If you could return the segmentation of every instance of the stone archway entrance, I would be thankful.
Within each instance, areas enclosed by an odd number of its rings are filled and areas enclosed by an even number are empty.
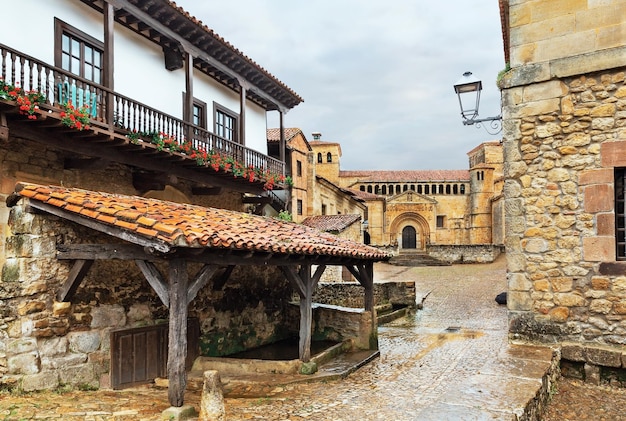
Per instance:
[[[405,226],[402,231],[402,246],[401,244],[402,249],[416,249],[417,245],[417,234],[415,228],[412,226]]]
[[[395,242],[400,250],[415,251],[424,251],[429,242],[430,232],[428,223],[424,217],[414,212],[407,212],[394,219],[390,226],[391,243]]]

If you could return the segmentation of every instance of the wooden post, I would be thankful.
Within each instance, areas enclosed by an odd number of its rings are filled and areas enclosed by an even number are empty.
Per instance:
[[[168,357],[167,366],[169,386],[168,387],[168,396],[170,404],[174,407],[179,407],[183,406],[186,383],[186,373],[185,364],[187,353],[187,321],[188,311],[187,286],[188,282],[187,265],[185,259],[175,259],[170,262],[169,271],[169,324],[168,347]]]
[[[370,261],[365,263],[362,272],[364,276],[364,285],[365,290],[364,305],[365,310],[374,312],[374,306],[373,283],[373,262]],[[372,316],[374,320],[374,315],[372,312]]]
[[[312,307],[313,283],[311,277],[311,264],[303,264],[300,269],[300,277],[304,286],[304,294],[300,298],[300,311],[299,356],[300,360],[304,362],[309,362],[311,355],[310,347],[311,349],[312,323]]]

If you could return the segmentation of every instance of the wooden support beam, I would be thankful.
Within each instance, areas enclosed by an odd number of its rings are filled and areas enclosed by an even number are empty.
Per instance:
[[[170,306],[170,302],[168,288],[167,284],[164,279],[162,275],[154,263],[142,260],[135,260],[136,263],[144,275],[144,276],[148,282],[152,287],[159,297],[164,305],[169,308]]]
[[[304,285],[295,267],[291,266],[280,266],[281,270],[285,276],[290,282],[300,297],[301,299],[305,296],[306,290]]]
[[[304,295],[300,300],[300,321],[299,344],[299,359],[304,362],[309,362],[311,355],[310,346],[311,348],[312,324],[312,299],[314,283],[311,277],[311,264],[306,264],[301,266],[299,273],[301,281],[304,286]]]
[[[217,291],[222,290],[226,282],[227,282],[235,267],[234,265],[229,265],[225,270],[219,277],[214,280],[213,285],[212,287],[213,291]]]
[[[187,285],[188,283],[187,264],[184,259],[175,259],[170,262],[169,269],[169,302],[170,302],[169,313],[168,358],[167,362],[168,380],[168,393],[169,403],[174,407],[179,407],[183,406],[184,400],[184,393],[186,385],[186,372],[185,365],[187,354],[187,341],[188,291]]]
[[[82,281],[89,270],[93,263],[93,260],[86,260],[78,259],[74,264],[68,275],[68,278],[57,294],[57,300],[60,302],[70,301]]]
[[[187,304],[191,303],[196,296],[198,292],[202,289],[218,270],[220,266],[212,265],[204,265],[197,273],[194,280],[190,284],[187,294]]]

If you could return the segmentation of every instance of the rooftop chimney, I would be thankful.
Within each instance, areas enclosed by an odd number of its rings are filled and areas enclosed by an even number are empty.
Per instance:
[[[320,140],[322,135],[321,132],[313,132],[312,135],[314,140]]]

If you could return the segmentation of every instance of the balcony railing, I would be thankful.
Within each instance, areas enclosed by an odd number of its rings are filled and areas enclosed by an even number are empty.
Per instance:
[[[0,44],[1,76],[5,82],[21,88],[26,91],[38,91],[44,95],[50,107],[59,109],[69,101],[77,108],[88,107],[92,126],[104,128],[122,134],[135,132],[142,133],[165,133],[168,137],[176,140],[181,146],[189,140],[193,148],[220,155],[225,158],[231,158],[247,167],[249,166],[278,175],[285,175],[285,166],[283,162],[237,143],[218,136],[204,129],[167,114],[57,67],[46,64],[32,57]]]

